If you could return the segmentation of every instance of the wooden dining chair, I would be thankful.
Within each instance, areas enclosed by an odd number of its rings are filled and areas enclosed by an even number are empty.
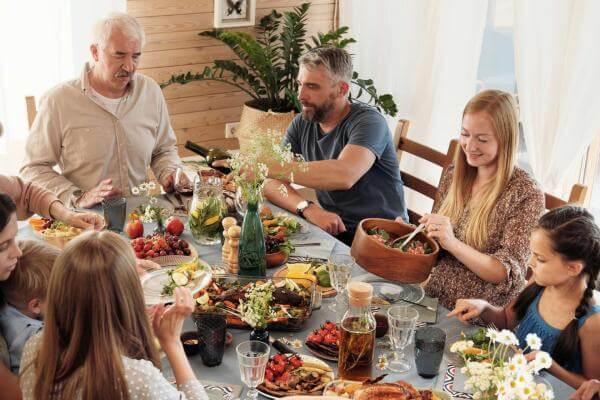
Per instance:
[[[447,152],[443,153],[413,140],[407,138],[408,129],[410,125],[410,120],[400,119],[394,134],[394,141],[396,145],[398,162],[400,163],[402,155],[405,151],[417,157],[439,166],[445,168],[452,163],[457,152],[461,150],[458,140],[452,139],[449,144]],[[401,169],[401,176],[404,186],[416,191],[434,200],[436,198],[438,187],[431,184]],[[418,220],[422,217],[419,213],[409,209],[408,212],[410,222],[414,224],[418,224]]]
[[[36,102],[34,96],[26,96],[25,98],[27,113],[28,122],[28,126],[30,129],[37,114]]]
[[[584,185],[579,184],[575,184],[571,189],[570,194],[568,200],[564,200],[551,194],[547,193],[544,194],[545,200],[545,209],[550,210],[560,207],[567,204],[574,204],[583,205],[585,200],[588,188]]]

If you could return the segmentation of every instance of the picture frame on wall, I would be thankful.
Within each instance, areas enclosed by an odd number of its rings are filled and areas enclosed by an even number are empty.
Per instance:
[[[255,24],[256,4],[256,0],[214,0],[214,28],[224,28],[246,26],[252,26]]]

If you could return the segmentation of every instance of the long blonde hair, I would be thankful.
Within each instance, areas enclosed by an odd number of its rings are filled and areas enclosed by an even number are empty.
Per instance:
[[[489,118],[498,144],[497,167],[496,178],[483,186],[481,196],[475,201],[471,202],[471,193],[473,184],[477,175],[477,168],[469,165],[466,160],[466,156],[462,148],[456,155],[454,161],[454,171],[451,184],[447,194],[440,207],[438,213],[449,217],[454,224],[461,218],[466,207],[470,207],[471,213],[465,228],[465,242],[479,250],[483,250],[488,242],[490,222],[496,203],[505,189],[514,172],[518,142],[518,125],[517,108],[513,97],[508,93],[497,90],[486,90],[475,95],[467,104],[463,112],[463,119],[466,114],[485,112]]]
[[[72,399],[80,395],[83,400],[104,398],[111,399],[130,399],[124,374],[123,356],[151,361],[156,367],[161,368],[157,350],[153,343],[149,321],[146,315],[141,285],[135,269],[135,259],[131,247],[121,238],[112,232],[91,232],[82,235],[71,242],[57,259],[51,275],[48,289],[47,308],[42,340],[37,357],[34,363],[36,379],[33,397],[38,400],[61,399]]]

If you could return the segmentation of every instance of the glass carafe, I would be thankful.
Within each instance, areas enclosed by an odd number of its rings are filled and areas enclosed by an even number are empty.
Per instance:
[[[350,282],[347,287],[348,301],[348,308],[341,322],[340,327],[341,334],[340,338],[338,364],[338,374],[341,379],[362,381],[371,377],[374,360],[376,323],[371,311],[372,285],[362,282]]]
[[[194,181],[194,190],[193,199],[189,211],[189,222],[190,230],[196,242],[203,245],[212,245],[220,243],[221,220],[226,216],[226,204],[223,195],[221,180],[217,177],[212,176],[205,179],[197,175]]]

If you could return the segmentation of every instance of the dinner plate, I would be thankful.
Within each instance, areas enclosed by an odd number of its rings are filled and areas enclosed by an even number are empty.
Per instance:
[[[144,295],[146,305],[154,305],[160,303],[173,303],[173,296],[167,296],[161,294],[163,287],[171,280],[167,272],[176,268],[176,266],[171,267],[166,267],[159,270],[150,271],[141,278],[141,283]],[[193,296],[212,282],[212,273],[208,270],[203,272],[200,276],[193,280],[185,286],[189,288]]]
[[[322,298],[327,298],[334,297],[337,293],[333,287],[327,287],[321,286],[317,284],[317,289],[321,294]],[[275,277],[282,278],[286,278],[287,274],[288,268],[286,264],[285,264],[277,270],[273,275]],[[305,262],[306,263],[310,263],[310,261],[295,261],[292,263],[301,263]],[[290,263],[291,256],[286,263]]]
[[[299,354],[300,357],[304,360],[321,363],[322,364],[327,365],[321,360],[312,356],[303,354]],[[258,392],[263,396],[270,399],[281,399],[286,397],[288,396],[276,396],[263,391],[259,388],[258,387]],[[332,372],[328,372],[328,374],[333,381],[334,375],[333,370]],[[309,396],[321,396],[322,392],[319,394],[313,394]],[[286,354],[287,356],[292,355],[290,354]]]
[[[328,361],[335,362],[339,361],[337,356],[333,356],[328,354],[312,348],[307,345],[305,340],[304,345],[309,352],[318,358]]]
[[[419,302],[424,298],[425,294],[423,288],[417,284],[408,284],[396,282],[392,282],[383,278],[375,276],[371,274],[363,274],[351,279],[354,280],[370,283],[373,287],[373,298],[378,297],[395,305],[402,304],[408,304],[401,301],[402,300],[406,300],[412,302]],[[373,305],[383,305],[381,304],[377,304],[373,303]],[[386,306],[388,304],[382,304]]]

